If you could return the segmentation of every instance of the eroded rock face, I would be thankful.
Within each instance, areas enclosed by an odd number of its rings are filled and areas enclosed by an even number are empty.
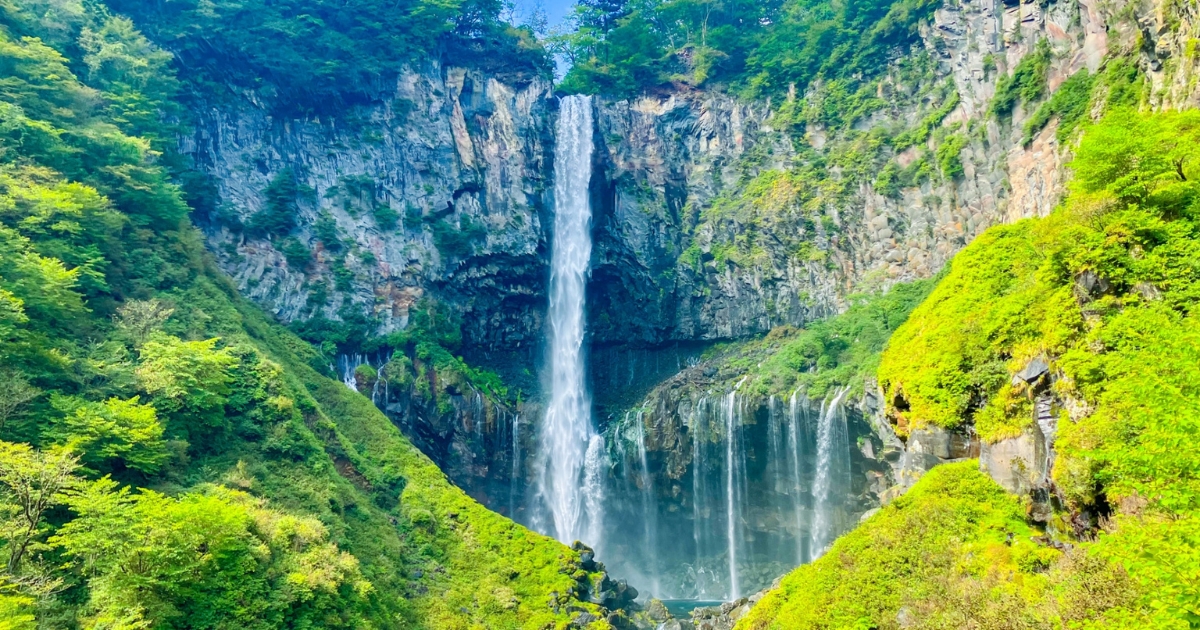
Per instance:
[[[182,146],[211,177],[218,201],[203,226],[220,265],[235,279],[241,291],[286,322],[320,316],[338,320],[354,313],[378,320],[377,334],[405,328],[411,307],[426,296],[452,302],[463,316],[468,345],[481,349],[535,347],[540,339],[547,266],[547,182],[552,168],[552,118],[557,103],[546,80],[535,78],[514,85],[477,72],[430,63],[401,74],[393,90],[374,105],[354,108],[337,117],[278,120],[248,98],[235,107],[223,106],[198,111],[199,125]],[[254,217],[269,206],[267,187],[284,174],[293,175],[300,189],[293,199],[294,237],[313,253],[307,264],[287,261],[281,250],[282,234],[269,239],[253,230]]]

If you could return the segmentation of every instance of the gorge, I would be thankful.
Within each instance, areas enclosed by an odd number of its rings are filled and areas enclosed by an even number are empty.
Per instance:
[[[1192,446],[1200,435],[1200,113],[1200,7],[1176,0],[787,0],[777,3],[582,0],[558,28],[489,0],[174,0],[15,0],[0,3],[0,630],[303,628],[750,630],[793,628],[1192,628],[1200,617],[1200,469]]]

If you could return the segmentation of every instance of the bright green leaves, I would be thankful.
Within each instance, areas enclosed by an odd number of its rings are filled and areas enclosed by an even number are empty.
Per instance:
[[[43,521],[48,511],[65,502],[68,491],[77,486],[79,479],[73,475],[78,466],[77,456],[64,449],[38,451],[26,445],[0,441],[0,560],[4,561],[0,577],[21,575],[26,564],[33,561],[33,556],[49,548],[44,542],[49,529]]]
[[[60,528],[54,539],[89,578],[92,623],[145,624],[158,627],[216,628],[236,624],[249,628],[294,627],[318,622],[325,627],[354,627],[358,619],[353,611],[371,591],[371,585],[362,577],[357,560],[328,542],[328,530],[316,519],[296,517],[269,509],[263,501],[219,486],[173,498],[146,489],[135,493],[105,478],[84,486],[68,500],[76,518]]]
[[[172,417],[177,429],[183,432],[192,444],[205,444],[216,437],[212,431],[227,428],[224,406],[231,391],[232,370],[239,362],[229,348],[217,348],[218,338],[201,341],[183,341],[174,337],[163,337],[146,342],[140,349],[141,362],[136,371],[141,388],[152,396],[156,408]]]
[[[1200,111],[1190,110],[1147,117],[1130,111],[1119,111],[1109,116],[1103,124],[1088,129],[1088,138],[1079,148],[1071,165],[1075,172],[1074,190],[1084,194],[1106,193],[1125,203],[1147,205],[1176,216],[1194,202],[1197,193],[1196,182],[1200,175]]]
[[[1048,357],[1059,377],[1054,390],[1072,411],[1060,415],[1053,476],[1058,490],[1076,510],[1107,503],[1120,514],[1096,549],[1103,557],[1119,562],[1138,584],[1137,598],[1104,615],[1127,624],[1186,628],[1200,618],[1200,597],[1193,568],[1200,544],[1196,519],[1200,509],[1200,460],[1194,447],[1200,437],[1200,324],[1194,306],[1200,294],[1200,229],[1196,214],[1200,172],[1200,114],[1194,111],[1149,115],[1120,110],[1085,130],[1071,166],[1075,172],[1070,198],[1049,218],[990,229],[954,259],[951,273],[893,337],[879,373],[902,431],[929,422],[948,427],[972,420],[982,438],[996,441],[1020,432],[1033,420],[1027,392],[1008,381],[1032,356]]]
[[[1024,324],[1026,311],[1036,300],[1032,277],[1039,264],[1039,254],[1029,241],[1031,221],[990,229],[955,258],[947,275],[893,336],[879,368],[879,378],[889,400],[902,400],[895,410],[901,433],[931,423],[946,427],[958,426],[968,415],[973,403],[1008,379],[1003,358],[995,352],[997,346],[1003,347]]]
[[[47,432],[47,437],[73,451],[81,454],[81,462],[101,472],[110,472],[118,462],[126,468],[151,476],[159,471],[168,456],[166,445],[163,439],[163,428],[158,420],[154,406],[140,404],[138,396],[128,400],[113,398],[95,403],[59,396],[54,399],[53,405],[65,414],[63,419],[55,423]]]
[[[48,577],[41,555],[62,550],[87,584],[89,600],[83,612],[86,627],[161,627],[224,628],[233,624],[248,628],[310,627],[361,628],[361,612],[373,588],[362,574],[357,560],[330,543],[328,529],[318,520],[272,510],[263,499],[210,485],[175,498],[147,490],[135,491],[106,478],[87,483],[76,476],[77,458],[66,449],[41,450],[0,441],[0,557],[4,562],[0,582],[0,628],[25,629],[32,601],[7,584],[17,578],[23,590],[48,595],[63,587],[60,579]],[[74,517],[53,532],[46,520],[50,510],[66,504]],[[137,413],[137,401],[110,401],[104,405],[123,414]],[[107,413],[93,408],[86,413]]]

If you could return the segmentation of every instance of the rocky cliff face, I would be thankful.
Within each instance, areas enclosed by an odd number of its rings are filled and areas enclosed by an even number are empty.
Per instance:
[[[221,206],[206,224],[209,241],[222,267],[237,281],[240,290],[285,321],[363,315],[374,320],[374,333],[405,328],[411,306],[426,297],[453,302],[464,316],[466,344],[473,348],[531,348],[540,338],[546,259],[547,182],[553,147],[551,85],[537,77],[513,83],[433,62],[400,75],[394,90],[372,106],[354,108],[335,118],[277,120],[248,97],[238,106],[215,107],[197,112],[200,124],[182,146],[212,177]],[[285,239],[257,234],[248,227],[272,202],[267,189],[281,176],[294,176],[298,191],[284,202],[295,216],[297,239],[311,254],[291,258],[283,253]]]

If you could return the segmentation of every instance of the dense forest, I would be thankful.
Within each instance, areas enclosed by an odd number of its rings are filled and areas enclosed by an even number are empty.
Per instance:
[[[0,9],[0,110],[4,124],[0,139],[0,357],[0,628],[165,628],[394,627],[539,626],[564,616],[542,599],[553,590],[570,603],[585,572],[573,551],[488,512],[457,489],[365,399],[309,367],[323,365],[315,350],[243,300],[213,264],[192,224],[173,147],[174,98],[181,89],[169,55],[149,42],[128,19],[93,2],[5,2]]]

